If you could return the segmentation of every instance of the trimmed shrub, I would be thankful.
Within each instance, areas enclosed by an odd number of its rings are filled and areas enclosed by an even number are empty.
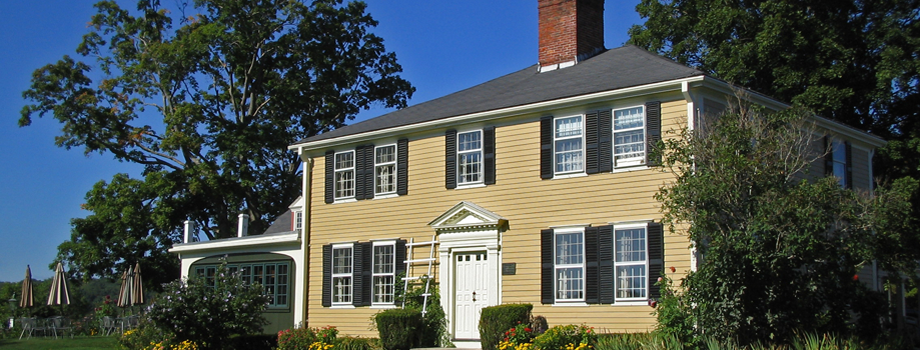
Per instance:
[[[382,348],[386,350],[407,350],[418,344],[419,338],[423,332],[424,326],[421,312],[413,309],[391,309],[378,313],[375,317],[375,321],[379,336]]]
[[[481,343],[483,350],[496,350],[498,345],[504,338],[504,333],[520,324],[530,324],[532,304],[506,304],[483,308],[480,319],[479,328]]]

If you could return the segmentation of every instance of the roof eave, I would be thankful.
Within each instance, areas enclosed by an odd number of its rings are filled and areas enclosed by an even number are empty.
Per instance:
[[[612,90],[569,97],[498,109],[455,116],[436,120],[341,136],[334,138],[296,144],[288,146],[288,150],[296,150],[302,153],[334,147],[340,145],[375,139],[398,136],[411,132],[465,123],[478,122],[536,112],[550,108],[563,108],[571,105],[588,104],[595,101],[609,99],[613,97],[620,98],[671,91],[680,91],[682,84],[687,83],[707,82],[712,79],[702,75]]]

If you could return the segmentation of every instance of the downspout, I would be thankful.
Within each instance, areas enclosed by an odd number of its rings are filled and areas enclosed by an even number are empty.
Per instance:
[[[302,311],[301,319],[300,323],[302,327],[308,327],[308,302],[310,268],[310,254],[309,253],[311,232],[312,200],[311,187],[312,173],[314,162],[313,158],[306,157],[303,153],[303,148],[298,148],[298,152],[303,162],[302,181],[303,195],[303,205],[301,209],[303,212],[303,216],[301,237],[303,257],[300,276],[303,280],[303,286],[301,307]]]
[[[696,126],[696,121],[695,104],[691,95],[688,81],[681,81],[681,91],[687,104],[687,126],[690,131],[695,130]],[[691,243],[690,252],[690,270],[694,272],[698,271],[699,258],[697,249],[692,241]]]

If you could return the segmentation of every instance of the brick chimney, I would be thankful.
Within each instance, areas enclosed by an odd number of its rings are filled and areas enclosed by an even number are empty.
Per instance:
[[[568,67],[588,58],[604,50],[604,33],[603,22],[604,0],[538,0],[539,50],[539,58],[540,72]]]

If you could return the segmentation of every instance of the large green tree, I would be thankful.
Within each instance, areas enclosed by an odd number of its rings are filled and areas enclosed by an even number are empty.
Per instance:
[[[197,0],[166,9],[156,0],[139,0],[133,12],[112,1],[99,1],[88,32],[77,48],[78,59],[67,56],[36,71],[24,97],[32,103],[24,107],[19,125],[28,126],[34,117],[50,116],[61,122],[62,130],[56,141],[61,148],[82,148],[85,153],[112,154],[116,160],[144,165],[141,179],[117,174],[109,183],[99,182],[87,195],[88,218],[73,220],[72,239],[60,246],[60,257],[71,264],[70,270],[85,275],[117,276],[118,271],[140,260],[148,272],[175,271],[176,259],[163,251],[180,237],[182,219],[193,219],[209,239],[234,236],[238,213],[250,214],[250,231],[257,235],[300,194],[300,157],[285,147],[293,142],[343,125],[361,110],[377,102],[387,107],[403,107],[415,88],[399,76],[401,69],[394,54],[385,50],[382,39],[368,31],[376,24],[362,2],[269,0]]]
[[[874,196],[842,188],[835,177],[814,178],[808,167],[822,165],[825,152],[816,151],[815,144],[823,144],[806,115],[796,109],[775,113],[763,113],[748,109],[738,109],[719,117],[701,134],[686,130],[663,144],[663,165],[677,177],[675,181],[663,187],[658,194],[666,223],[683,228],[703,258],[698,271],[690,273],[682,282],[682,292],[666,293],[658,312],[663,331],[679,335],[687,342],[695,334],[748,344],[758,341],[786,342],[797,332],[831,332],[842,334],[857,332],[872,336],[882,335],[879,322],[885,314],[885,294],[871,291],[857,276],[862,268],[876,264],[881,269],[917,278],[920,236],[912,227],[911,205],[918,188],[917,180],[904,178],[877,190]]]
[[[915,160],[920,153],[920,47],[920,0],[641,0],[636,9],[646,22],[631,28],[629,42],[704,71],[725,80],[807,108],[820,115],[881,136],[891,141],[881,155],[883,165],[878,173],[891,179],[907,175],[920,179],[920,167]]]

